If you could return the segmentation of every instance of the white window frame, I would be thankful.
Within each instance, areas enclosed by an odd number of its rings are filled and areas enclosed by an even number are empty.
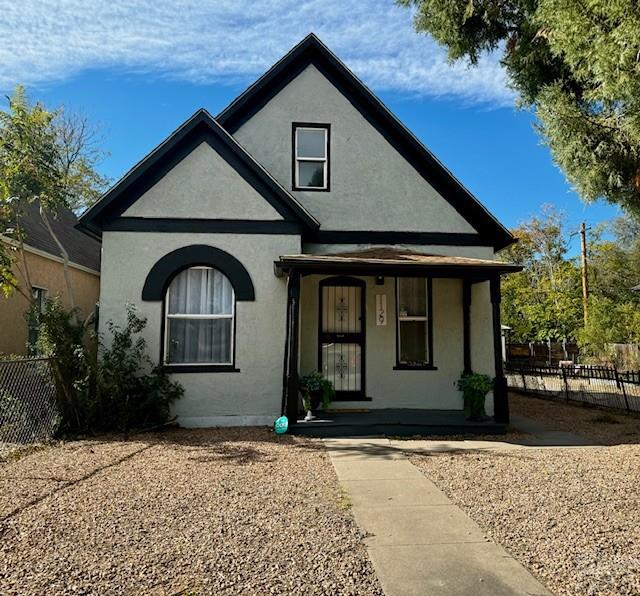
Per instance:
[[[401,284],[403,280],[408,278],[398,277],[396,282],[397,286],[396,303],[397,347],[397,364],[404,366],[411,367],[410,363],[401,359],[402,349],[401,326],[401,322],[423,321],[425,324],[425,359],[420,361],[422,366],[428,366],[431,361],[429,338],[429,282],[427,277],[423,279],[425,286],[425,315],[410,315],[402,316],[400,313],[400,306]],[[414,368],[420,368],[418,365]],[[422,279],[420,278],[411,278],[414,279]]]
[[[235,320],[236,302],[235,291],[230,282],[232,297],[231,303],[232,307],[230,314],[169,314],[169,308],[171,283],[169,283],[165,296],[165,310],[164,314],[165,318],[164,331],[164,353],[163,364],[167,366],[205,366],[209,367],[214,366],[228,367],[234,365],[235,343]],[[171,362],[168,360],[170,352],[170,348],[169,344],[170,338],[169,326],[170,319],[191,319],[195,320],[210,319],[231,319],[230,358],[229,362]],[[195,266],[182,270],[185,271],[191,269],[204,269],[217,270],[228,279],[224,273],[215,267],[199,266]]]
[[[294,156],[295,168],[294,175],[294,185],[295,189],[306,190],[328,190],[329,149],[329,128],[325,125],[312,126],[306,125],[294,125]],[[324,135],[324,157],[303,157],[298,155],[298,131],[323,131]],[[322,162],[324,166],[323,169],[323,186],[302,186],[299,182],[299,166],[301,162]]]

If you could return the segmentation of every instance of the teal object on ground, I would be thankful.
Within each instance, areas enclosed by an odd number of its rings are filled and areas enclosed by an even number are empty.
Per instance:
[[[275,420],[274,426],[275,434],[283,434],[287,432],[288,428],[288,419],[286,416],[282,416]]]

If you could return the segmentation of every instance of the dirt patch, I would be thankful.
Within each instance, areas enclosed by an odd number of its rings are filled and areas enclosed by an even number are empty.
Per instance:
[[[606,445],[633,444],[640,443],[640,415],[632,413],[626,414],[575,404],[569,404],[536,397],[525,396],[511,393],[509,399],[511,413],[539,421],[553,429],[577,434],[593,440],[599,444]]]
[[[348,510],[342,507],[336,476],[320,441],[290,437],[278,438],[266,429],[177,430],[127,441],[80,441],[28,455],[19,460],[0,464],[1,495],[0,594],[80,593],[225,594],[285,593],[298,594],[382,594],[366,553],[361,534]]]

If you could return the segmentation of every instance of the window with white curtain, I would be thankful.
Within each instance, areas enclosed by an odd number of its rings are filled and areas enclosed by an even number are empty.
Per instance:
[[[165,363],[170,364],[233,364],[233,350],[235,299],[233,288],[227,277],[218,270],[208,267],[193,267],[183,271],[174,278],[167,291],[166,301],[165,348]]]

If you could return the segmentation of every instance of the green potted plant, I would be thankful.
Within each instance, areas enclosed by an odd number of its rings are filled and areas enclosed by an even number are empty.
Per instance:
[[[305,420],[311,420],[315,417],[312,411],[317,410],[321,407],[324,411],[328,408],[335,394],[332,382],[324,378],[319,372],[315,371],[300,378],[300,391],[302,395],[303,406],[306,412]]]
[[[463,373],[461,377],[457,382],[457,387],[463,394],[465,416],[468,420],[475,421],[479,421],[486,418],[485,407],[485,400],[487,393],[493,389],[493,381],[488,375],[470,372],[472,373]]]

